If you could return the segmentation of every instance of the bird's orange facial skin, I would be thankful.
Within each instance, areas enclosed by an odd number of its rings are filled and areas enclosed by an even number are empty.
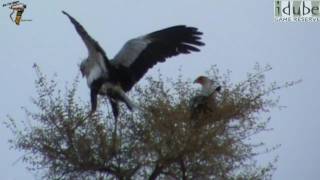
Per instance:
[[[204,82],[204,76],[200,76],[193,82],[196,83],[203,84]]]

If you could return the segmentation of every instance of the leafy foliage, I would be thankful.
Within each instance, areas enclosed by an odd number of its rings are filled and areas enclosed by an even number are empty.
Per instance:
[[[89,105],[76,98],[78,77],[74,82],[64,93],[58,88],[55,80],[50,80],[35,66],[37,77],[36,83],[37,96],[33,100],[33,104],[39,109],[32,112],[26,109],[27,119],[20,121],[10,118],[6,123],[15,136],[10,140],[13,148],[25,152],[23,160],[28,163],[31,170],[45,169],[44,178],[49,179],[190,179],[271,179],[272,173],[275,168],[273,162],[262,168],[256,165],[254,157],[260,154],[254,151],[260,147],[268,148],[262,143],[254,144],[247,140],[257,134],[268,130],[267,124],[271,118],[266,118],[271,108],[276,107],[279,99],[274,99],[270,94],[281,88],[292,86],[298,82],[290,82],[281,86],[274,83],[267,85],[265,81],[265,73],[272,69],[268,66],[262,67],[257,64],[253,73],[249,73],[247,79],[237,84],[231,84],[230,73],[220,75],[215,65],[208,72],[208,76],[223,87],[221,94],[217,95],[214,111],[199,114],[195,117],[191,115],[190,100],[197,94],[197,90],[192,87],[190,81],[184,81],[181,75],[177,80],[163,80],[161,74],[157,79],[148,77],[146,86],[137,86],[130,96],[138,102],[140,110],[132,113],[122,106],[119,121],[115,124],[106,99],[101,100],[100,109],[93,117],[87,117]]]

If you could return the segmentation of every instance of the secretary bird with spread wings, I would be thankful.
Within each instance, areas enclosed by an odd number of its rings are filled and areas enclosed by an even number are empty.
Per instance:
[[[119,101],[123,102],[131,111],[136,105],[124,94],[129,91],[143,76],[149,69],[159,62],[164,62],[167,58],[181,54],[188,54],[194,51],[200,51],[197,46],[202,46],[205,44],[199,40],[202,34],[197,28],[181,25],[171,27],[129,40],[112,60],[108,59],[104,51],[97,42],[89,35],[81,24],[66,12],[62,10],[62,13],[68,17],[83,41],[88,50],[88,57],[80,63],[80,70],[82,75],[86,77],[88,85],[90,89],[91,99],[91,114],[97,109],[97,96],[100,95],[107,96],[110,102],[114,116],[117,118],[119,113]]]

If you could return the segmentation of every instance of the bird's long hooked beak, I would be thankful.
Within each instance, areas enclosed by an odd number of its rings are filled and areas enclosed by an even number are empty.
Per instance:
[[[79,65],[80,71],[82,75],[83,78],[85,75],[84,69],[85,68],[81,67],[81,65]]]

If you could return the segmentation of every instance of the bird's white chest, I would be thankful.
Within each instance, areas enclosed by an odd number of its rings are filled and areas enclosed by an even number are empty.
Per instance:
[[[90,88],[90,86],[93,82],[95,80],[102,76],[103,76],[103,71],[100,66],[94,65],[96,66],[93,66],[89,73],[87,77],[87,84]]]
[[[212,84],[203,84],[202,90],[202,94],[206,96],[207,96],[214,92],[214,89]]]

